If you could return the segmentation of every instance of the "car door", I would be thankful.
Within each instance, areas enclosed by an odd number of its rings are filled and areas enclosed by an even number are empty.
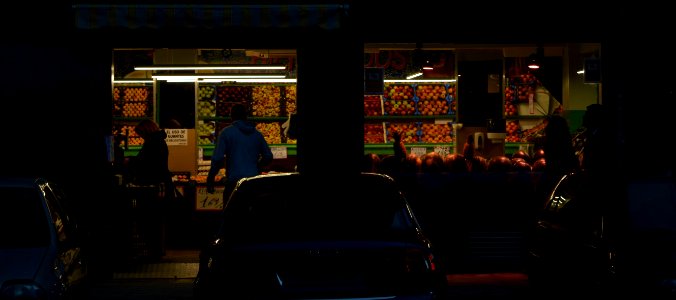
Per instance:
[[[537,220],[533,251],[550,266],[554,267],[557,272],[566,272],[571,269],[581,273],[591,275],[590,271],[597,272],[608,247],[604,233],[606,223],[604,211],[604,203],[598,187],[583,174],[570,174],[562,177],[550,194]]]
[[[62,191],[57,187],[48,184],[43,186],[43,192],[50,212],[51,220],[55,229],[57,244],[57,257],[59,261],[59,267],[63,273],[64,283],[68,288],[72,288],[74,292],[84,286],[84,282],[87,277],[88,271],[85,256],[82,247],[83,242],[80,235],[78,225],[72,218],[71,212],[67,210],[63,202],[65,198]]]

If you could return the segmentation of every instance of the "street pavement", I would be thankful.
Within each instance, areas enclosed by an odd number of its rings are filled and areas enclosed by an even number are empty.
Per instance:
[[[192,300],[192,283],[197,271],[197,253],[194,249],[184,251],[168,251],[166,256],[158,262],[145,262],[141,261],[126,265],[119,265],[110,276],[94,280],[89,295],[88,300]],[[522,300],[531,298],[526,275],[519,272],[487,272],[485,273],[451,274],[447,275],[448,283],[448,299],[460,300],[479,299]]]
[[[165,278],[145,279],[110,279],[98,282],[92,287],[89,299],[94,300],[193,300],[191,287],[192,279],[187,278],[169,279]],[[527,285],[525,275],[518,273],[496,273],[494,274],[454,274],[448,276],[449,286],[447,299],[464,300],[477,299],[494,300],[530,299],[531,295]]]

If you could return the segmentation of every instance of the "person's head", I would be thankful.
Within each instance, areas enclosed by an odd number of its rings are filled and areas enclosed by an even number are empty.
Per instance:
[[[492,172],[498,172],[502,173],[511,171],[512,167],[512,163],[511,159],[506,156],[502,155],[498,155],[492,157],[488,160],[487,171]]]
[[[448,154],[444,157],[444,162],[447,171],[457,173],[461,173],[468,172],[469,169],[467,161],[463,155],[456,153]]]
[[[472,159],[475,155],[474,142],[474,136],[475,135],[471,134],[467,136],[465,146],[464,144],[463,153],[464,157],[468,159]]]
[[[247,109],[245,105],[241,103],[236,103],[238,104],[235,104],[231,107],[230,116],[233,121],[240,120],[246,120],[247,116]]]
[[[403,166],[402,167],[404,172],[413,173],[418,173],[421,169],[422,161],[420,157],[416,154],[415,153],[411,153],[406,156],[406,157],[403,162]]]
[[[570,136],[570,132],[567,121],[563,116],[557,115],[550,115],[546,120],[546,125],[544,130],[545,132],[545,137],[550,136],[548,137],[561,138],[566,138]]]
[[[141,137],[144,138],[155,132],[157,132],[161,130],[157,123],[150,119],[144,119],[137,124],[134,129],[135,133]]]
[[[594,128],[599,127],[603,122],[605,117],[604,112],[603,106],[600,104],[591,104],[586,107],[586,111],[583,117],[582,125],[587,128]]]
[[[364,158],[362,167],[362,171],[367,172],[377,172],[378,170],[378,166],[380,163],[380,158],[377,154],[373,153],[366,153],[363,158]]]
[[[421,166],[421,171],[427,173],[438,173],[442,172],[444,168],[444,164],[443,157],[436,152],[425,153],[421,158],[422,161]]]

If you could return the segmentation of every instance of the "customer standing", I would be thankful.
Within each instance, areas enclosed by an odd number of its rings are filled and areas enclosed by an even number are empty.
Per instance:
[[[539,196],[544,202],[548,194],[562,176],[580,170],[580,164],[574,149],[574,142],[566,119],[559,115],[550,115],[545,122],[543,148],[545,164],[542,176],[536,187],[540,196]],[[536,203],[538,208],[543,202]]]
[[[244,105],[239,103],[232,106],[230,114],[232,123],[219,132],[216,142],[216,146],[211,157],[211,164],[207,179],[207,193],[214,193],[215,177],[221,168],[225,167],[225,181],[224,200],[227,198],[239,179],[254,176],[260,174],[260,168],[271,163],[273,156],[272,152],[262,133],[256,129],[255,124],[247,120],[247,110]]]
[[[138,251],[132,255],[144,256],[154,259],[159,259],[165,253],[165,211],[167,196],[173,195],[174,190],[168,165],[169,155],[169,150],[166,140],[166,132],[159,127],[157,123],[150,119],[144,119],[137,124],[134,129],[135,133],[143,139],[143,144],[138,154],[130,162],[131,185],[128,186],[129,195],[132,202],[131,206],[135,211],[131,220],[132,231],[137,230],[145,248],[133,250]],[[137,241],[131,243],[137,245]]]
[[[171,174],[168,167],[169,151],[166,141],[166,132],[159,127],[157,123],[150,119],[144,119],[137,124],[134,129],[136,134],[144,140],[141,148],[136,157],[131,160],[131,182],[138,185],[159,185],[162,183],[167,184],[171,184]]]
[[[552,179],[557,180],[561,175],[580,170],[580,163],[575,153],[572,136],[566,119],[559,115],[553,115],[547,118],[544,130],[544,143],[543,147],[546,163],[545,171],[555,177]]]

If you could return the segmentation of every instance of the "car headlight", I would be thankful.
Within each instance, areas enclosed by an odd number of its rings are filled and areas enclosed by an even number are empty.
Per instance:
[[[0,300],[23,299],[21,300],[42,299],[47,299],[47,292],[42,287],[32,280],[25,279],[23,280],[9,280],[5,282],[2,286],[0,290]]]

